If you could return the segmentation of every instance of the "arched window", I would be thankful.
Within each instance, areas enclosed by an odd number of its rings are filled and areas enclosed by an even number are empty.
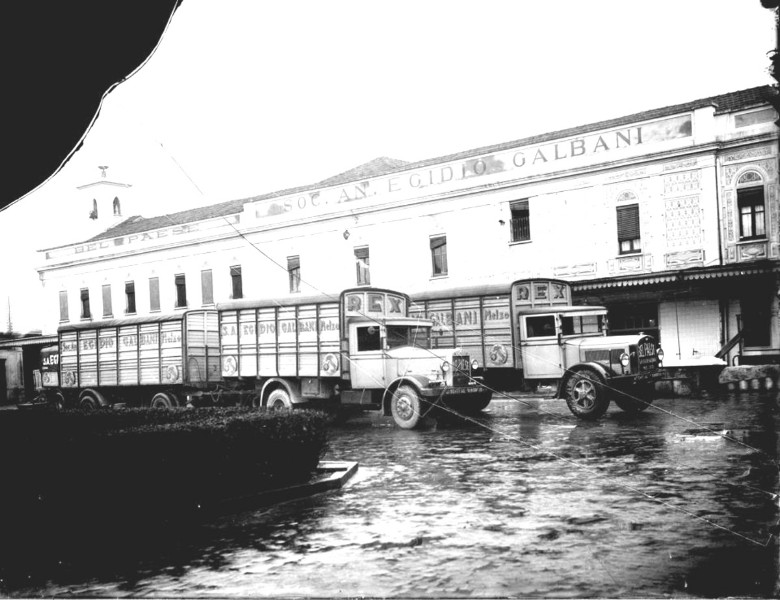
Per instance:
[[[737,181],[737,207],[739,214],[739,224],[740,240],[762,239],[766,237],[765,214],[765,196],[762,176],[756,171],[750,170],[742,174]]]
[[[113,201],[113,214],[116,216],[121,216],[121,209],[120,202],[118,198],[119,197],[115,197]]]

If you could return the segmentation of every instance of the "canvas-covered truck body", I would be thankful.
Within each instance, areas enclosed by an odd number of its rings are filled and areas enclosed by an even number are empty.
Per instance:
[[[608,335],[607,308],[598,306],[572,306],[570,285],[564,281],[552,279],[523,279],[508,287],[493,285],[460,290],[439,291],[416,295],[411,314],[434,320],[432,333],[433,345],[442,339],[469,349],[488,375],[503,372],[504,376],[496,379],[505,382],[512,379],[517,387],[553,383],[558,398],[565,398],[571,411],[580,418],[592,419],[604,414],[612,400],[623,410],[633,412],[644,410],[652,400],[652,382],[659,377],[663,351],[652,337],[644,334],[615,336]]]
[[[430,349],[431,321],[412,318],[408,316],[409,299],[405,294],[376,288],[357,288],[342,292],[338,298],[323,296],[261,301],[239,300],[219,305],[222,376],[236,387],[255,388],[257,405],[288,408],[296,404],[334,401],[344,405],[355,405],[391,414],[398,425],[404,428],[415,428],[433,407],[448,404],[480,411],[490,400],[491,394],[471,372],[475,365],[468,354],[453,347]]]
[[[93,408],[121,403],[136,406],[172,407],[184,403],[189,395],[206,392],[211,393],[221,380],[217,323],[218,319],[216,310],[194,310],[179,314],[155,317],[114,319],[60,326],[58,333],[59,342],[56,347],[42,349],[42,359],[40,400],[59,406],[73,406]]]

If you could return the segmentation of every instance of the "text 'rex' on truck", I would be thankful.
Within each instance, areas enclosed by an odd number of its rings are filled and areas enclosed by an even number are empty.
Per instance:
[[[554,279],[524,279],[507,286],[493,284],[474,288],[431,291],[414,296],[410,314],[433,320],[432,344],[457,345],[472,355],[490,384],[493,379],[490,375],[505,374],[494,379],[506,381],[513,375],[515,389],[551,382],[556,383],[556,397],[565,398],[572,414],[584,419],[594,419],[604,414],[612,400],[626,412],[638,412],[647,408],[653,399],[654,381],[661,377],[663,352],[653,337],[645,334],[608,336],[607,308],[599,306],[572,306],[570,284]]]
[[[335,401],[341,404],[381,410],[403,428],[415,428],[433,407],[450,404],[480,410],[489,404],[491,394],[471,372],[475,365],[467,354],[453,348],[430,350],[431,321],[412,318],[408,316],[409,298],[405,294],[376,288],[357,288],[343,291],[337,299],[326,296],[266,301],[238,300],[218,305],[222,362],[221,376],[236,387],[254,389],[256,404],[271,407],[291,407],[296,404]]]

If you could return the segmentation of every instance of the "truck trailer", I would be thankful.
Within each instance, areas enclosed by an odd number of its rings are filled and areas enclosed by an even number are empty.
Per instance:
[[[458,345],[476,360],[478,373],[482,375],[498,374],[501,381],[509,381],[518,389],[550,384],[555,387],[555,397],[565,399],[572,413],[581,419],[595,419],[604,414],[612,400],[625,412],[638,412],[646,409],[653,400],[654,381],[661,377],[663,351],[653,337],[645,334],[608,336],[607,308],[600,306],[573,306],[570,285],[561,279],[520,279],[509,285],[488,285],[478,287],[431,291],[414,295],[410,315],[433,320],[432,347]]]

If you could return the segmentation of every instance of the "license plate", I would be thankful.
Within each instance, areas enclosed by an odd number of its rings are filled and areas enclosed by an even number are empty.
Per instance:
[[[464,394],[479,393],[483,391],[482,387],[476,386],[470,386],[468,387],[454,387],[446,388],[444,392],[445,395],[453,395]]]

